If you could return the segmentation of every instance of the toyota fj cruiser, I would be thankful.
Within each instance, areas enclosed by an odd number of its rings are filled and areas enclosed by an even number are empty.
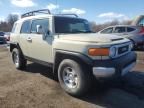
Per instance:
[[[118,36],[92,33],[90,29],[89,23],[87,20],[80,18],[74,14],[60,14],[54,15],[50,14],[49,10],[37,10],[39,11],[34,11],[23,14],[21,19],[16,22],[15,23],[12,30],[11,37],[10,50],[12,57],[12,59],[17,69],[25,69],[27,62],[27,60],[49,66],[53,68],[53,73],[58,79],[62,88],[68,93],[75,96],[79,96],[85,93],[89,88],[92,83],[93,77],[98,78],[106,78],[122,76],[131,70],[135,66],[136,60],[136,55],[132,50],[132,44],[130,40]],[[47,15],[36,15],[36,13],[43,13]]]

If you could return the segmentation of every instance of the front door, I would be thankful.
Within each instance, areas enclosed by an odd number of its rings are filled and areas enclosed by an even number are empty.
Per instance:
[[[51,63],[52,61],[52,43],[53,37],[51,36],[47,36],[46,39],[43,39],[43,34],[38,34],[37,31],[37,25],[43,26],[42,27],[43,31],[48,31],[49,29],[49,19],[36,19],[32,21],[31,28],[31,35],[29,37],[30,41],[29,39],[29,49],[30,57],[38,60],[47,62]]]

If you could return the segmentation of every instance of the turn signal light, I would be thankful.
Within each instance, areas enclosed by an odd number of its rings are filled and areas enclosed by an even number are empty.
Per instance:
[[[91,56],[109,56],[110,51],[108,50],[110,49],[104,48],[91,48],[88,50],[88,54]]]

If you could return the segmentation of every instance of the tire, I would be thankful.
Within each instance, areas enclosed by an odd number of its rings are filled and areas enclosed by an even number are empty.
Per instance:
[[[77,62],[73,60],[68,59],[64,59],[60,64],[58,70],[58,77],[61,87],[69,94],[73,96],[79,97],[80,96],[81,96],[86,93],[91,86],[91,77],[90,72],[86,71],[88,69],[83,69],[86,68],[81,66],[83,65],[81,65]]]
[[[14,63],[16,68],[20,70],[22,70],[26,68],[27,61],[26,60],[20,50],[16,48],[14,48],[12,52],[12,57],[13,63]]]

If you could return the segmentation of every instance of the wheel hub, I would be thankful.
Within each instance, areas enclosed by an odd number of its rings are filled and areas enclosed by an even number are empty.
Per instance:
[[[67,67],[66,69],[65,67],[63,74],[63,78],[65,85],[69,87],[70,88],[76,88],[78,85],[78,77],[75,71],[73,71],[75,70],[69,67]]]
[[[19,65],[19,57],[17,53],[14,53],[13,56],[13,60],[16,66]]]

